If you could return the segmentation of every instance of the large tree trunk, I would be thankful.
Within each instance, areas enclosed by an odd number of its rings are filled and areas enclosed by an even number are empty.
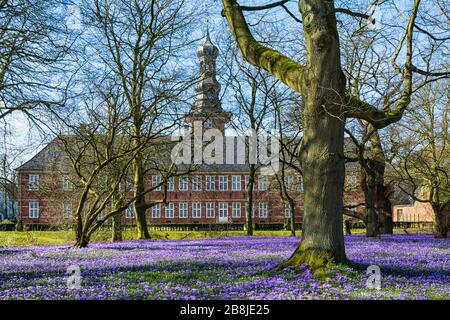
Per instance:
[[[296,236],[295,225],[296,221],[295,220],[295,204],[292,198],[290,198],[288,199],[290,206],[290,222],[291,236]]]
[[[373,170],[375,176],[374,180],[375,196],[374,203],[378,219],[378,232],[384,234],[393,234],[392,207],[389,197],[390,197],[390,190],[385,184],[384,178],[386,165],[386,158],[385,154],[378,131],[369,123],[369,130],[374,133],[370,136],[371,148],[371,153],[373,160],[372,170]]]
[[[87,235],[83,233],[82,233],[79,239],[78,237],[75,245],[76,248],[86,248],[88,245],[90,241],[90,237]]]
[[[345,169],[344,162],[344,134],[345,118],[340,105],[345,93],[346,80],[341,68],[339,44],[339,39],[336,27],[336,21],[332,2],[324,1],[300,1],[300,9],[302,13],[308,55],[308,59],[303,81],[303,97],[302,119],[304,131],[300,156],[301,165],[304,171],[304,215],[301,242],[292,256],[281,267],[291,266],[298,267],[304,263],[314,270],[325,266],[329,263],[341,263],[346,261],[343,230],[343,196]]]
[[[122,217],[121,214],[117,214],[112,217],[112,234],[111,241],[114,242],[118,242],[123,241],[122,227],[121,220]],[[114,195],[112,201],[113,204],[112,211],[115,211],[121,207],[123,203],[123,198],[119,195]]]
[[[247,188],[247,200],[246,215],[246,219],[245,228],[247,235],[252,236],[253,234],[253,223],[252,219],[253,205],[253,192],[254,188],[255,176],[256,169],[254,164],[250,164],[249,169],[249,182]]]
[[[146,217],[146,207],[145,196],[143,195],[145,191],[145,185],[144,172],[142,163],[142,159],[139,154],[135,159],[133,164],[134,170],[134,183],[135,189],[134,194],[136,198],[133,205],[133,209],[135,217],[136,222],[137,234],[137,239],[144,240],[151,239],[148,229]]]
[[[437,238],[447,238],[449,230],[448,226],[448,222],[444,213],[444,210],[438,206],[436,206],[432,205],[435,214],[434,233],[434,237]]]
[[[379,219],[379,226],[381,234],[393,234],[393,226],[392,209],[392,205],[390,199],[390,192],[388,188],[384,183],[384,181],[380,182],[377,182],[377,189],[376,208],[378,209]]]
[[[372,160],[366,160],[369,167],[369,171],[362,167],[361,178],[361,185],[365,198],[365,205],[367,218],[366,229],[366,237],[379,237],[379,230],[378,213],[375,206],[376,192],[376,188],[375,179],[376,181],[375,173],[372,169]]]

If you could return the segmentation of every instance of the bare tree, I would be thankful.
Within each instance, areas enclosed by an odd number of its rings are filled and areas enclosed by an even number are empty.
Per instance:
[[[346,78],[342,69],[339,31],[336,14],[338,13],[358,19],[371,16],[336,7],[332,1],[314,0],[299,0],[299,9],[302,16],[303,34],[306,44],[306,63],[297,62],[255,39],[242,12],[266,10],[284,5],[289,1],[280,1],[261,6],[242,6],[234,0],[223,0],[223,15],[226,19],[244,58],[250,63],[266,70],[302,96],[302,119],[303,129],[302,148],[299,156],[303,172],[305,191],[305,215],[303,221],[302,240],[294,254],[280,268],[291,266],[297,267],[305,263],[312,268],[320,268],[331,262],[338,263],[346,261],[342,224],[344,173],[344,128],[347,117],[365,120],[378,128],[382,128],[400,120],[405,110],[410,103],[413,92],[413,73],[421,73],[438,77],[443,74],[424,70],[413,64],[413,53],[414,33],[421,0],[415,0],[412,10],[408,12],[406,27],[397,24],[403,36],[397,43],[393,61],[395,71],[400,78],[395,96],[391,98],[385,109],[380,109],[368,101],[354,95],[346,89]],[[397,66],[397,60],[401,52],[406,52],[404,67]]]
[[[189,10],[182,10],[184,1],[155,0],[149,1],[131,1],[121,0],[112,2],[104,0],[95,0],[91,13],[92,24],[97,28],[99,44],[96,49],[107,68],[107,73],[112,74],[118,78],[121,91],[126,100],[131,118],[131,144],[136,149],[142,149],[146,141],[147,132],[151,132],[154,139],[162,136],[175,127],[184,116],[178,109],[180,105],[186,104],[184,96],[190,84],[183,75],[183,70],[174,67],[176,59],[180,52],[189,42],[183,33],[189,27],[189,23],[194,19]],[[146,212],[153,204],[147,203],[145,197],[145,178],[148,159],[144,158],[146,153],[142,152],[137,154],[132,163],[134,175],[134,190],[135,196],[134,211],[139,239],[149,239],[150,235],[147,227]]]
[[[390,178],[397,183],[400,189],[416,201],[431,204],[435,217],[435,236],[441,238],[447,238],[450,223],[449,216],[445,214],[445,208],[450,207],[450,98],[445,89],[449,83],[443,84],[432,83],[423,87],[413,101],[414,107],[406,114],[405,118],[398,127],[392,128],[390,137],[392,158],[391,164],[392,172]]]
[[[246,135],[250,129],[253,134],[257,134],[268,129],[267,125],[269,113],[273,111],[273,106],[269,100],[269,96],[276,86],[278,81],[271,80],[265,71],[248,65],[239,57],[236,49],[233,44],[229,44],[226,57],[228,62],[226,65],[229,76],[228,85],[233,92],[234,98],[237,103],[236,115],[232,120],[232,125],[234,129]],[[247,196],[245,227],[247,235],[253,235],[253,223],[252,214],[254,211],[254,194],[257,172],[260,166],[256,159],[251,159],[250,151],[246,153],[246,161],[248,164],[248,182],[246,186]],[[250,148],[248,141],[244,140],[248,151]]]
[[[1,0],[0,5],[0,119],[4,118],[16,111],[21,111],[30,117],[39,117],[32,111],[42,109],[47,110],[63,106],[68,94],[67,88],[70,82],[71,65],[66,58],[71,51],[71,47],[75,35],[66,28],[64,16],[67,2],[61,1],[57,2],[46,0],[17,0],[13,1]],[[55,11],[55,4],[60,9]]]

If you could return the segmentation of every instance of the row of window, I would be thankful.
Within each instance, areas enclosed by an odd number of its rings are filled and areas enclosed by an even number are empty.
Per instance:
[[[216,191],[216,187],[218,191],[229,191],[229,176],[225,175],[219,175],[217,180],[215,175],[209,175],[205,177],[205,191]],[[231,175],[231,191],[242,191],[242,177],[239,175]],[[39,174],[29,174],[29,191],[35,191],[39,190]],[[192,191],[202,191],[202,176],[193,176],[191,179],[191,187]],[[178,177],[178,191],[189,191],[189,177]],[[155,191],[161,191],[162,185],[162,179],[160,175],[152,175],[152,186]],[[263,176],[258,177],[256,186],[259,191],[267,191],[267,178]],[[62,179],[62,187],[63,191],[73,191],[73,183],[68,178],[64,177]],[[294,190],[294,176],[284,176],[284,183],[287,190]],[[175,177],[169,177],[167,183],[167,187],[168,191],[175,191]],[[357,180],[356,176],[352,175],[348,175],[346,178],[347,183],[352,186],[356,186]],[[296,190],[299,191],[303,191],[303,180],[299,177],[297,181]],[[133,191],[133,185],[132,181],[127,181],[127,190]],[[244,176],[245,180],[244,188],[247,189],[249,181],[249,176]],[[108,185],[106,181],[104,185]]]
[[[212,175],[207,175],[205,178],[205,186],[204,184],[205,191],[229,191],[229,175],[223,175],[216,176]],[[203,177],[197,175],[190,178],[188,177],[178,177],[178,191],[189,191],[189,180],[191,180],[191,191],[203,191]],[[242,176],[238,175],[231,175],[231,191],[241,191],[248,186],[249,180],[249,176],[244,176],[244,181],[242,181]],[[152,178],[152,186],[155,191],[160,191],[162,186],[160,175],[154,175]],[[267,191],[267,178],[264,176],[260,176],[258,180],[257,186],[260,191]],[[167,179],[167,191],[175,191],[176,185],[174,176]]]
[[[188,218],[190,213],[192,218],[201,218],[203,213],[206,215],[206,218],[215,218],[217,208],[219,217],[220,218],[227,218],[231,208],[231,216],[234,218],[240,218],[244,207],[241,202],[233,202],[229,204],[228,202],[221,202],[217,203],[213,202],[208,202],[204,203],[198,202],[192,202],[190,208],[188,202],[178,203],[178,214],[179,218]],[[29,218],[39,218],[40,209],[39,202],[29,202]],[[257,207],[258,209],[258,214],[260,218],[267,218],[268,214],[268,202],[260,202]],[[165,218],[175,218],[175,203],[169,203],[165,206],[164,214]],[[72,217],[73,208],[72,203],[63,203],[63,217],[68,218]],[[161,218],[161,212],[162,208],[161,204],[157,204],[151,208],[151,212],[152,218]],[[134,218],[134,215],[132,207],[128,207],[125,213],[126,218]],[[100,214],[98,218],[102,218],[102,214]],[[254,212],[252,212],[252,216],[254,216]]]

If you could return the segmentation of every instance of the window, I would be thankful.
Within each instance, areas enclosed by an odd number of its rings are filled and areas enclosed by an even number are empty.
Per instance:
[[[221,202],[219,205],[219,217],[222,218],[227,218],[228,216],[228,203],[224,202]]]
[[[397,209],[397,221],[402,221],[403,215],[403,209]]]
[[[63,178],[62,183],[62,187],[63,191],[72,191],[73,189],[73,183],[68,179],[70,178],[64,177]]]
[[[303,180],[301,176],[299,176],[298,179],[297,187],[297,191],[302,192],[303,192],[304,188],[303,187]]]
[[[133,208],[134,207],[131,206],[127,207],[125,214],[125,216],[127,219],[131,219],[135,217],[134,216]]]
[[[152,218],[160,218],[161,216],[161,205],[159,204],[157,204],[152,207]]]
[[[201,218],[201,203],[199,202],[195,202],[193,203],[192,204],[192,217],[195,218]]]
[[[126,192],[127,191],[134,191],[134,181],[132,177],[127,177],[125,183]]]
[[[35,191],[39,190],[39,184],[40,176],[37,174],[30,174],[29,177],[29,190],[31,191]]]
[[[161,176],[159,175],[153,175],[152,178],[152,186],[154,189],[154,191],[161,191]]]
[[[179,178],[179,190],[182,191],[188,191],[188,177],[183,177]]]
[[[174,203],[168,203],[168,204],[165,208],[165,217],[168,218],[174,218]]]
[[[201,191],[202,189],[202,177],[200,176],[196,176],[192,177],[192,190],[195,191]]]
[[[266,191],[267,189],[267,187],[266,176],[262,176],[258,177],[258,190],[261,191]]]
[[[73,208],[72,203],[68,202],[64,202],[66,203],[63,203],[63,218],[71,218],[72,216],[72,210]]]
[[[215,176],[206,176],[206,191],[215,191]]]
[[[241,191],[241,176],[232,176],[232,191]]]
[[[39,202],[30,202],[29,205],[29,217],[32,218],[39,218]]]
[[[245,188],[247,191],[249,182],[249,177],[247,174],[245,177]]]
[[[188,218],[188,203],[180,203],[179,206],[179,217],[182,218]]]
[[[175,177],[169,177],[167,181],[167,190],[170,191],[174,191],[175,185]]]
[[[292,186],[292,176],[285,176],[284,179],[284,183],[286,190],[291,190]]]
[[[215,216],[215,203],[213,202],[208,202],[206,205],[206,217],[209,218],[214,218]]]
[[[234,202],[232,205],[232,217],[235,218],[240,218],[241,216],[241,203],[237,202]]]
[[[208,129],[213,127],[213,121],[211,119],[207,119],[204,123],[204,128]]]
[[[291,207],[290,203],[285,203],[284,206],[285,216],[286,218],[290,218],[291,216]]]
[[[222,191],[228,191],[228,176],[219,176],[219,190]]]
[[[266,202],[263,202],[259,203],[259,217],[262,218],[267,218],[268,212],[268,206]]]

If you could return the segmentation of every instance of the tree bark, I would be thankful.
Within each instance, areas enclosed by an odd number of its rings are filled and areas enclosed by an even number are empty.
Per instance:
[[[302,12],[308,58],[303,83],[303,101],[302,118],[304,133],[300,158],[301,165],[304,171],[304,214],[301,243],[288,261],[280,267],[291,266],[298,267],[305,262],[310,268],[315,269],[323,267],[329,263],[340,263],[346,261],[343,230],[343,195],[345,170],[344,163],[344,133],[345,119],[338,105],[345,94],[345,88],[346,80],[341,69],[339,42],[336,26],[336,20],[332,2],[320,1],[300,1],[300,11]]]
[[[118,242],[123,241],[122,227],[121,220],[121,214],[117,214],[112,217],[112,235],[111,241],[114,242]],[[112,200],[113,204],[113,206],[112,210],[114,211],[121,207],[123,203],[122,199],[119,195],[115,195]]]
[[[253,222],[252,218],[253,206],[253,194],[255,177],[256,167],[255,169],[255,164],[250,164],[249,169],[249,180],[247,188],[247,197],[246,218],[245,228],[248,236],[252,236],[253,234]]]
[[[77,248],[86,248],[88,245],[90,241],[90,239],[88,235],[82,234],[77,240],[75,246]]]
[[[244,58],[251,63],[265,69],[293,89],[302,94],[302,119],[304,132],[300,157],[300,162],[304,172],[304,215],[301,242],[291,257],[277,269],[290,266],[297,267],[305,263],[313,270],[321,268],[330,263],[340,263],[346,261],[344,245],[343,224],[344,150],[344,130],[345,120],[343,104],[346,94],[345,90],[346,80],[341,68],[339,41],[333,1],[300,0],[300,10],[302,14],[307,52],[307,63],[305,67],[274,50],[266,47],[257,42],[250,32],[244,17],[236,2],[232,0],[223,0],[225,15]]]
[[[292,198],[289,198],[290,210],[290,224],[291,236],[296,236],[295,225],[296,221],[295,220],[295,204]]]
[[[434,235],[435,238],[447,238],[448,236],[449,229],[448,227],[448,223],[443,209],[433,205],[433,209],[435,213]]]
[[[145,185],[144,172],[142,163],[142,159],[139,154],[134,160],[133,166],[134,168],[134,184],[135,188],[134,195],[136,199],[133,204],[133,210],[135,217],[137,232],[137,239],[142,240],[151,239],[148,229],[146,217],[146,205],[144,193],[145,191]]]
[[[373,161],[370,159],[363,161],[366,161],[369,168],[368,170],[363,167],[361,174],[361,185],[363,192],[365,196],[365,205],[367,218],[366,229],[366,237],[380,237],[379,230],[378,213],[375,206],[376,193],[375,172],[372,167]]]

